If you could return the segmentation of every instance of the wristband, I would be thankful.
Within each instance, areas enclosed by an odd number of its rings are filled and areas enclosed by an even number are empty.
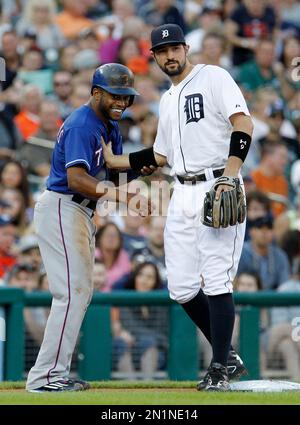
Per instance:
[[[153,166],[158,167],[158,165],[156,162],[154,154],[153,147],[145,149],[135,152],[129,154],[129,160],[130,166],[133,170],[138,171],[140,171],[144,166],[148,167]]]
[[[239,158],[244,162],[250,147],[251,141],[251,136],[244,132],[240,131],[234,131],[231,135],[229,154],[228,156],[235,156]]]

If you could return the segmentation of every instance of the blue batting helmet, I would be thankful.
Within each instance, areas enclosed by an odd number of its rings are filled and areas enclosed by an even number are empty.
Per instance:
[[[130,107],[133,102],[135,96],[140,94],[133,88],[134,82],[134,76],[131,70],[125,66],[117,63],[109,63],[100,66],[96,70],[93,76],[91,92],[93,92],[93,87],[99,87],[111,94],[129,96],[131,97],[129,105]]]

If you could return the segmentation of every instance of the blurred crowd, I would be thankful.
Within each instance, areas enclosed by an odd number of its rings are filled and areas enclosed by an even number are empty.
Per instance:
[[[153,27],[165,23],[178,23],[185,32],[191,62],[217,65],[226,68],[238,83],[246,98],[254,123],[253,141],[243,169],[248,205],[247,231],[236,283],[237,291],[243,279],[254,279],[256,284],[246,286],[243,290],[299,291],[300,285],[300,0],[35,0],[2,0],[0,7],[0,56],[5,62],[6,77],[0,84],[0,285],[23,287],[27,291],[48,291],[48,285],[32,223],[34,203],[44,187],[49,171],[52,151],[58,129],[71,112],[89,99],[92,73],[102,63],[118,62],[127,66],[135,73],[135,87],[140,94],[132,107],[125,112],[120,123],[125,153],[154,145],[160,96],[171,85],[150,56],[150,33]],[[95,291],[109,292],[117,289],[146,291],[166,289],[167,279],[164,261],[163,233],[165,221],[164,215],[145,219],[113,213],[104,217],[96,213],[95,221],[98,228],[94,272]],[[165,367],[167,331],[160,326],[165,313],[163,308],[142,307],[133,309],[121,308],[112,310],[112,326],[117,369],[131,374],[139,367],[147,378],[157,369]],[[269,314],[266,323],[270,333],[264,339],[268,350],[278,351],[285,359],[292,355],[295,360],[290,374],[300,380],[300,347],[290,337],[290,314],[279,314]],[[27,309],[25,316],[27,332],[38,348],[48,314],[44,310]],[[173,180],[169,169],[165,167],[144,179],[149,183]],[[138,358],[133,352],[132,346],[139,352]],[[162,199],[167,207],[168,199]]]

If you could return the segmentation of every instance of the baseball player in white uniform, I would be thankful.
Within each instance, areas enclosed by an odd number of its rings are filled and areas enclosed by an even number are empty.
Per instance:
[[[168,163],[176,179],[173,195],[169,206],[165,232],[165,246],[168,287],[171,298],[181,304],[187,313],[204,334],[212,346],[213,358],[206,375],[197,385],[197,390],[218,391],[225,391],[229,389],[229,380],[237,378],[246,371],[243,362],[230,345],[234,320],[234,306],[232,294],[232,283],[236,273],[244,239],[245,222],[217,229],[203,225],[200,217],[206,192],[210,190],[218,177],[239,178],[242,186],[240,169],[250,146],[253,126],[245,100],[240,90],[228,72],[220,67],[202,64],[194,66],[187,59],[188,50],[181,27],[173,24],[166,24],[153,30],[151,36],[153,57],[158,65],[170,78],[173,84],[163,95],[160,104],[158,129],[154,147],[124,156],[114,156],[108,144],[103,143],[104,157],[108,167],[117,168],[130,167],[137,170],[144,167],[162,166]],[[219,184],[217,191],[217,197],[224,191],[230,190],[226,184]]]

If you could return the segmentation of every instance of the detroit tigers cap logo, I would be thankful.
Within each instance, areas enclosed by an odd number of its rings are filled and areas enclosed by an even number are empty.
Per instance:
[[[162,30],[162,39],[169,37],[169,33],[168,29],[164,29],[166,30]]]

